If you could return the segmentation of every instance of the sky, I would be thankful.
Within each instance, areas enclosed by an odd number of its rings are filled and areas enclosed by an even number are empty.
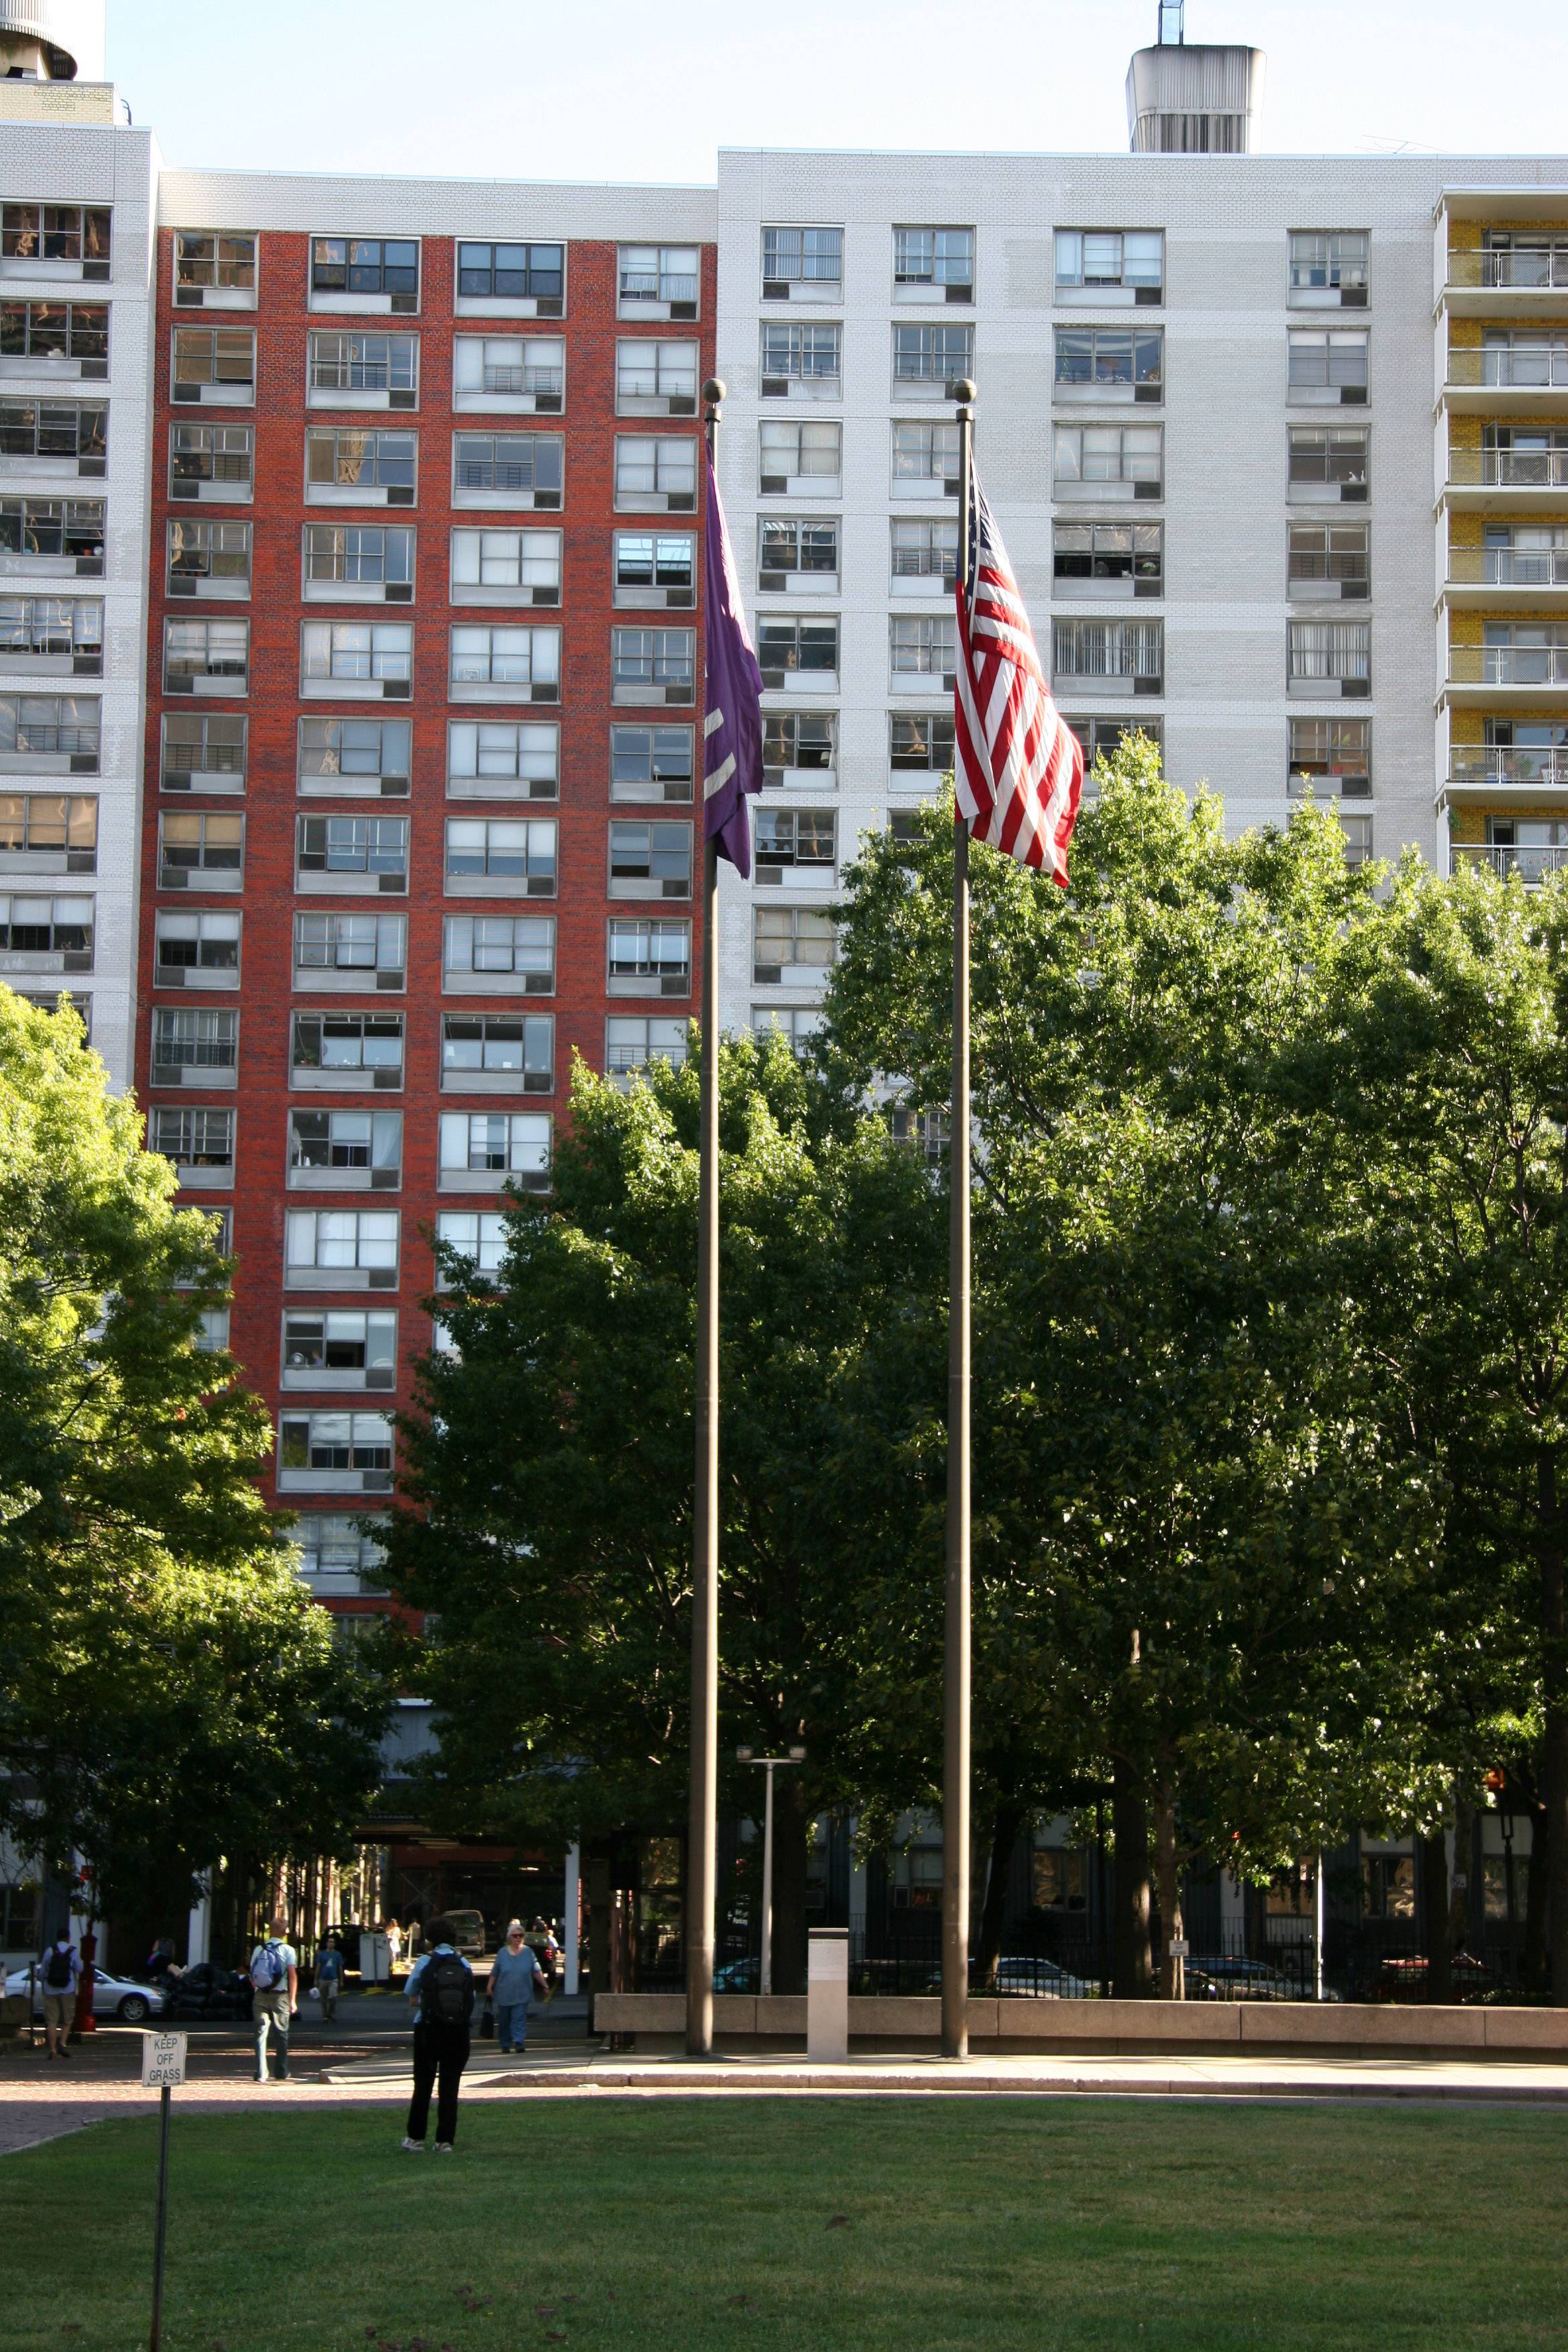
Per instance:
[[[194,11],[159,0],[109,0],[109,73],[172,165],[558,180],[710,182],[718,146],[1125,152],[1124,77],[1131,50],[1154,39],[1156,0],[1025,0],[1021,9],[990,11],[970,0],[584,0],[544,7],[495,0],[269,0],[263,9],[211,0]],[[1557,0],[1187,0],[1189,39],[1250,42],[1268,54],[1263,148],[1268,152],[1510,153],[1568,152],[1568,10]]]

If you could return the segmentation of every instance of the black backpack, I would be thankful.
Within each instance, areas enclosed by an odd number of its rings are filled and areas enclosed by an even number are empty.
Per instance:
[[[56,1947],[51,1948],[46,1959],[44,1969],[44,1982],[47,1989],[53,1990],[68,1990],[71,1981],[70,1957],[68,1951],[62,1951]]]
[[[426,1963],[420,1979],[420,2021],[449,2025],[467,2023],[472,2011],[474,1990],[472,1973],[454,1951],[433,1955]]]

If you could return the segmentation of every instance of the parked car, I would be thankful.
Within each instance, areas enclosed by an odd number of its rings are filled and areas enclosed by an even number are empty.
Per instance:
[[[490,1948],[484,1915],[478,1909],[448,1910],[445,1916],[452,1925],[454,1948],[461,1954],[479,1955]]]
[[[1186,1996],[1189,2000],[1296,2001],[1313,1999],[1310,1973],[1297,1979],[1263,1962],[1230,1956],[1210,1958],[1199,1957],[1188,1961],[1185,1971]],[[1340,1995],[1324,1990],[1324,2000],[1340,1999]]]
[[[1100,1990],[1098,1983],[1069,1973],[1054,1961],[1041,1957],[1025,1955],[1001,1958],[997,1964],[995,1991],[1001,1997],[1079,1999],[1098,1998]],[[942,1977],[940,1968],[932,1972],[923,1988],[928,1994],[941,1993]],[[970,1964],[970,1989],[975,1992],[978,1985],[977,1964],[972,1955]]]
[[[726,1963],[715,1969],[713,1977],[714,1992],[743,1995],[757,1993],[760,1988],[760,1960],[753,1957],[745,1957]]]
[[[1388,1956],[1383,1961],[1371,1989],[1373,1997],[1379,2000],[1426,1999],[1429,1961],[1426,1955]],[[1454,1993],[1458,1998],[1489,1990],[1496,1980],[1490,1968],[1467,1952],[1455,1952],[1450,1963]]]
[[[170,1982],[163,2013],[166,2018],[232,2019],[247,2020],[252,2014],[252,1989],[248,1977],[208,1961],[191,1966]]]
[[[128,2024],[139,2024],[165,2011],[164,1996],[158,1989],[139,1980],[121,1978],[95,1968],[93,1988],[92,2012],[95,2019],[106,2018]],[[5,1979],[5,1988],[7,1998],[26,1997],[29,1970],[25,1968],[12,1971]],[[43,1988],[40,1971],[35,1967],[32,2013],[36,2021],[43,2016]]]

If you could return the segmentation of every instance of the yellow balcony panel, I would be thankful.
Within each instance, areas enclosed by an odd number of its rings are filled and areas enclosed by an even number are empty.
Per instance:
[[[1555,711],[1560,698],[1568,699],[1568,645],[1483,646],[1454,644],[1447,648],[1447,675],[1440,689],[1441,698],[1453,708],[1488,708],[1505,712],[1534,700]]]
[[[1528,888],[1541,886],[1548,875],[1568,865],[1568,845],[1452,844],[1449,849],[1455,871],[1467,865],[1491,870],[1500,880],[1518,878]]]
[[[1509,320],[1534,309],[1535,314],[1568,317],[1568,187],[1537,185],[1445,190],[1437,209],[1438,247],[1446,256],[1440,300],[1450,315]]]
[[[1529,606],[1553,614],[1568,606],[1568,546],[1558,548],[1450,546],[1439,600],[1453,610],[1488,610],[1511,617]]]
[[[1495,414],[1500,410],[1521,418],[1568,416],[1568,331],[1562,340],[1509,346],[1449,348],[1441,399],[1452,414]]]
[[[1568,516],[1568,449],[1498,449],[1452,446],[1447,453],[1447,477],[1442,490],[1443,502],[1452,510],[1532,519]]]

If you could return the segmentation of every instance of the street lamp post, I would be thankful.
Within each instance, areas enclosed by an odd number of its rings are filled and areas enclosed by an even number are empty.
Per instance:
[[[737,1747],[736,1759],[742,1764],[758,1764],[766,1773],[765,1788],[762,1916],[761,1973],[760,1991],[763,1997],[772,1994],[773,1871],[773,1772],[778,1768],[803,1763],[807,1750],[802,1746],[792,1747],[784,1758],[758,1757],[751,1747]]]

